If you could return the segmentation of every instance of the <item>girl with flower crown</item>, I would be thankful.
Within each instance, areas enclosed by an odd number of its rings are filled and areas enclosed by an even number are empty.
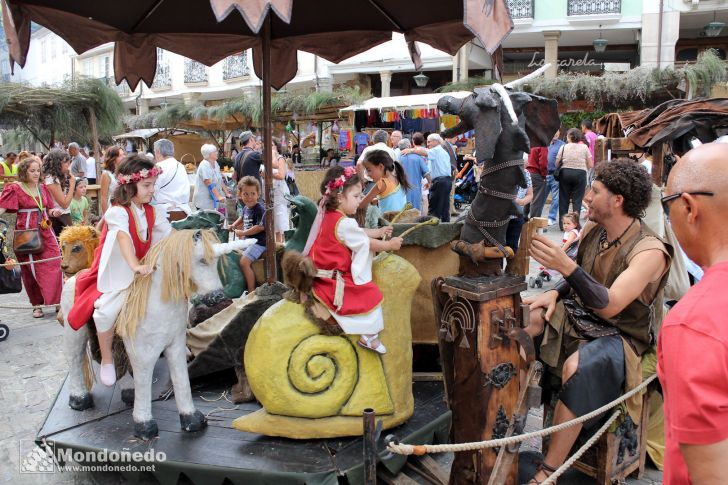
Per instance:
[[[125,300],[125,291],[133,282],[135,275],[147,276],[152,273],[153,268],[140,262],[152,245],[165,238],[172,230],[165,209],[150,205],[154,191],[154,184],[161,170],[145,157],[131,156],[121,163],[116,176],[117,184],[112,200],[114,205],[107,210],[104,216],[105,223],[99,246],[94,255],[94,261],[90,270],[77,276],[76,281],[74,304],[66,319],[69,325],[77,331],[92,318],[96,327],[102,359],[100,374],[101,382],[109,387],[116,382],[116,374],[112,351],[114,325]]]
[[[336,323],[348,334],[360,335],[358,342],[362,347],[384,354],[387,350],[377,336],[383,328],[382,294],[372,279],[372,264],[374,252],[399,250],[403,241],[398,236],[387,241],[380,240],[384,236],[392,236],[392,226],[376,229],[361,229],[353,217],[362,199],[362,185],[354,168],[337,166],[328,170],[321,185],[322,198],[319,204],[319,211],[312,227],[304,252],[313,262],[317,270],[312,289],[313,297],[327,307]]]

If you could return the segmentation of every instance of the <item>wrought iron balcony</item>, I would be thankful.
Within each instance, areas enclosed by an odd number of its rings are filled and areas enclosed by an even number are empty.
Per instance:
[[[570,16],[586,15],[617,14],[621,13],[621,0],[568,0],[567,14]]]
[[[223,68],[223,79],[225,80],[249,76],[250,70],[247,60],[247,52],[242,52],[242,53],[225,58]]]
[[[131,91],[127,82],[123,79],[122,83],[117,85],[115,79],[112,74],[112,76],[98,78],[103,82],[109,87],[116,91],[117,94],[122,98],[127,97],[131,95]]]
[[[507,0],[507,5],[509,9],[512,19],[530,19],[534,18],[534,0]]]
[[[162,63],[158,62],[155,74],[155,77],[151,87],[153,89],[165,89],[170,88],[172,84],[171,80],[170,67],[168,63],[164,62]]]
[[[207,67],[203,64],[190,59],[185,59],[184,66],[184,83],[188,84],[195,83],[208,83],[208,78]]]

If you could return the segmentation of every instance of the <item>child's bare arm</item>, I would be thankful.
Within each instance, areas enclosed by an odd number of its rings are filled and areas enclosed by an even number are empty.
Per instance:
[[[570,232],[567,237],[562,247],[562,250],[567,251],[569,247],[574,241],[576,239],[576,235],[572,232]]]
[[[363,228],[364,231],[367,236],[374,239],[380,239],[384,236],[388,237],[392,235],[393,228],[390,226],[385,226],[377,229]]]
[[[370,250],[375,252],[388,251],[395,251],[400,249],[403,241],[403,239],[399,237],[395,237],[389,240],[384,241],[377,239],[370,239]]]
[[[241,217],[240,217],[237,219],[231,224],[230,229],[233,230],[240,226],[243,222],[243,218]]]
[[[366,195],[365,197],[359,205],[358,207],[361,209],[366,208],[371,202],[380,192],[380,190],[377,184],[375,184],[372,188]]]
[[[119,231],[117,236],[121,252],[124,259],[134,272],[144,275],[150,274],[153,270],[149,265],[142,265],[136,257],[135,252],[131,238],[128,234],[122,231]]]

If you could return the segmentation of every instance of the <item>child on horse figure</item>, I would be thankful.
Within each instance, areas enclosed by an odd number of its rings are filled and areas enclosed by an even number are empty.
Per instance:
[[[399,250],[403,240],[397,236],[385,242],[379,238],[392,235],[392,226],[375,229],[361,229],[353,217],[362,199],[362,187],[360,179],[353,167],[345,168],[338,166],[328,170],[321,185],[322,198],[319,204],[319,211],[310,232],[304,253],[312,260],[317,270],[312,289],[312,296],[328,308],[333,318],[346,334],[360,334],[358,344],[383,355],[387,350],[377,336],[383,328],[382,294],[372,279],[372,260],[375,252]]]
[[[154,192],[155,182],[161,170],[145,157],[131,156],[118,167],[116,188],[112,200],[113,204],[104,215],[105,222],[99,246],[96,250],[92,267],[77,277],[74,304],[67,318],[68,324],[77,330],[93,318],[97,332],[101,355],[100,379],[103,384],[110,386],[117,380],[112,351],[115,322],[125,301],[125,291],[132,283],[136,274],[146,278],[155,269],[140,262],[152,245],[163,239],[171,233],[172,228],[167,218],[166,210],[150,205]]]

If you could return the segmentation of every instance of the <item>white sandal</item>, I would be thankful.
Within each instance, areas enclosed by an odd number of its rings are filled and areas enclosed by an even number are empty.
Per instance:
[[[386,354],[386,348],[379,338],[378,334],[369,336],[361,334],[357,342],[361,347],[371,350],[380,354]],[[378,346],[374,347],[372,346],[373,342],[379,340]]]

